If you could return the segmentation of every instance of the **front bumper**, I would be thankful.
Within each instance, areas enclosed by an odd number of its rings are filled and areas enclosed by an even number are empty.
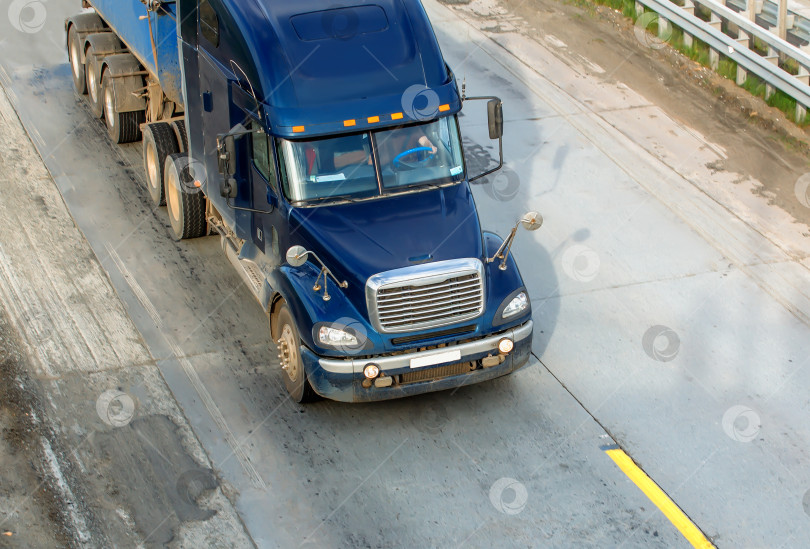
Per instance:
[[[309,380],[315,392],[327,399],[348,402],[361,402],[394,399],[424,393],[443,390],[481,382],[509,374],[524,366],[528,361],[531,350],[533,323],[530,319],[522,325],[475,340],[431,350],[362,359],[347,358],[343,359],[321,358],[303,345],[301,353]],[[383,375],[392,377],[392,385],[388,387],[363,387],[363,370],[368,363],[378,364]],[[410,366],[412,359],[453,352],[460,352],[460,359],[415,369]],[[482,359],[499,355],[498,342],[507,336],[514,341],[514,348],[500,364],[488,367],[482,367]],[[462,373],[446,374],[454,365],[469,364],[470,368]],[[417,370],[424,381],[408,381]]]

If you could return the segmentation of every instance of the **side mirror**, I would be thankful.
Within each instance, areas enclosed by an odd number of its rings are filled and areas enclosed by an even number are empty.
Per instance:
[[[235,137],[232,135],[225,135],[219,137],[217,141],[218,165],[219,174],[220,173],[227,176],[235,174],[236,168],[236,154]]]
[[[500,98],[493,96],[467,97],[463,95],[462,101],[481,100],[487,100],[487,106],[489,138],[493,140],[498,140],[499,156],[498,165],[478,175],[469,178],[468,181],[472,182],[491,174],[502,168],[504,163],[503,150],[503,135],[504,131],[503,112],[503,104]]]
[[[235,139],[233,135],[218,136],[217,143],[218,171],[224,176],[220,185],[220,195],[225,198],[236,198],[238,194],[238,187],[236,179],[232,176],[236,173],[236,150]]]
[[[308,252],[303,246],[297,245],[289,248],[286,254],[286,259],[287,263],[294,267],[299,267],[305,263],[306,264]]]
[[[489,136],[491,140],[500,139],[503,135],[503,131],[504,127],[503,122],[503,105],[501,99],[490,99],[487,104],[488,118]]]
[[[237,198],[239,189],[237,180],[234,176],[237,171],[237,159],[236,140],[240,139],[246,135],[262,131],[263,130],[248,130],[241,124],[237,124],[226,134],[217,135],[217,149],[218,171],[223,177],[220,184],[220,194],[226,201],[228,207],[235,210],[259,213],[271,213],[278,203],[277,199],[268,189],[268,203],[271,209],[267,211],[235,206],[231,204],[230,199]]]

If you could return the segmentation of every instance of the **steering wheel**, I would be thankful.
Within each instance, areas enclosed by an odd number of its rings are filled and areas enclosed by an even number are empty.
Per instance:
[[[436,156],[431,147],[420,146],[405,151],[397,155],[392,161],[393,165],[396,169],[400,169],[403,167],[414,169],[431,160]],[[413,163],[406,162],[402,158],[421,152],[425,152],[429,153],[422,160],[417,160]]]

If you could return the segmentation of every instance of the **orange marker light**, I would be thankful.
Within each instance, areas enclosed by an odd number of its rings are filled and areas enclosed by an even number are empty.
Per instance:
[[[195,180],[194,183],[193,183],[196,188],[201,188],[202,186],[202,182],[198,180]]]
[[[300,133],[305,131],[305,126],[294,126],[291,130],[295,133]]]
[[[446,104],[439,106],[439,111],[441,112],[445,112],[450,110],[450,106],[449,104]]]
[[[367,119],[369,124],[376,123],[377,123],[380,121],[380,117],[378,116],[372,116]]]
[[[391,115],[391,119],[394,120],[399,120],[403,118],[403,113],[399,112],[400,113],[395,113]]]
[[[356,125],[356,120],[352,119],[353,120],[345,120],[344,123],[344,127],[351,127]]]

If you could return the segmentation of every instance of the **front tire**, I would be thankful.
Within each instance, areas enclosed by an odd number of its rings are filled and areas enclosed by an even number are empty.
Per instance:
[[[165,161],[164,168],[164,184],[167,208],[172,229],[176,240],[180,240],[200,237],[206,235],[208,231],[207,222],[205,217],[206,199],[200,188],[193,187],[193,178],[189,172],[189,157],[187,153],[176,153],[168,156]]]
[[[140,124],[145,121],[145,111],[117,112],[115,105],[115,91],[113,79],[109,70],[105,70],[102,79],[102,99],[104,107],[105,117],[108,133],[113,141],[117,144],[122,144],[135,142],[141,139],[141,135]]]
[[[81,45],[75,25],[71,25],[68,37],[68,52],[72,75],[75,89],[78,94],[83,95],[88,94],[86,75],[86,68],[81,56]]]
[[[318,399],[318,395],[313,390],[307,378],[300,351],[301,342],[299,334],[291,313],[284,302],[278,311],[275,324],[275,332],[272,336],[278,348],[285,387],[291,399],[297,403],[311,402]]]

